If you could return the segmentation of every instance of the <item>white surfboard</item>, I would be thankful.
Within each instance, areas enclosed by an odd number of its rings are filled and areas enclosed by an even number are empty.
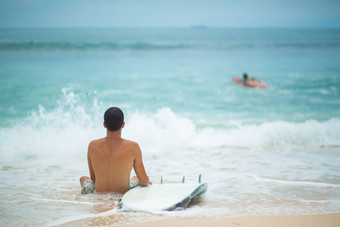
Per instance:
[[[177,183],[173,184],[155,184],[145,187],[137,187],[128,191],[128,192],[124,194],[120,203],[121,208],[125,210],[136,211],[170,211],[174,210],[179,207],[186,208],[190,201],[194,198],[200,194],[205,192],[207,188],[207,184],[205,183],[188,184],[184,183]]]

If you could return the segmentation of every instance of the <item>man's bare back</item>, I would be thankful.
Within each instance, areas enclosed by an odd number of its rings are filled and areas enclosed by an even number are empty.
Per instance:
[[[139,145],[135,142],[127,140],[121,138],[121,134],[122,128],[126,125],[123,121],[120,130],[110,131],[104,121],[104,125],[107,129],[107,135],[105,138],[94,140],[89,144],[87,157],[88,159],[89,170],[91,178],[87,177],[82,177],[80,180],[81,186],[86,181],[92,180],[95,183],[95,192],[111,192],[124,193],[130,189],[130,174],[133,167],[137,176],[131,180],[142,185],[146,185],[150,183],[147,175],[145,171],[142,159],[142,154]]]
[[[95,182],[97,192],[110,191],[124,193],[129,190],[130,173],[133,167],[135,167],[137,176],[141,184],[147,184],[148,180],[144,168],[142,161],[142,157],[140,149],[137,143],[119,138],[114,137],[110,138],[107,137],[99,140],[92,141],[89,146],[88,157],[88,163],[89,161],[91,179]]]

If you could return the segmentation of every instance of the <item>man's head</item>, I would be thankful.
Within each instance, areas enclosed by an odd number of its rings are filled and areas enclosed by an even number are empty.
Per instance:
[[[244,73],[243,76],[244,80],[247,80],[248,78],[248,77],[247,73]]]
[[[104,115],[104,123],[106,127],[109,131],[116,131],[122,128],[124,121],[124,115],[122,111],[122,110],[117,107],[112,107],[108,109],[107,109]]]

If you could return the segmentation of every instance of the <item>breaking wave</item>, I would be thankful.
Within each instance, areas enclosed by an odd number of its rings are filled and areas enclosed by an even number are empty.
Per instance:
[[[261,148],[270,147],[274,148],[289,147],[307,147],[340,146],[340,119],[334,118],[322,122],[313,120],[297,123],[283,121],[265,122],[257,125],[241,124],[237,127],[223,129],[211,127],[201,128],[190,118],[180,116],[173,112],[170,108],[164,107],[155,112],[150,113],[138,111],[126,111],[126,126],[123,132],[123,137],[139,142],[146,151],[153,153],[159,153],[173,151],[215,149],[226,147]],[[24,119],[19,119],[10,126],[0,128],[0,136],[1,154],[3,160],[21,157],[25,159],[73,157],[78,157],[86,152],[88,143],[90,140],[105,136],[105,130],[102,126],[102,114],[108,107],[94,99],[91,107],[89,108],[82,104],[81,98],[71,90],[63,89],[62,94],[55,108],[48,110],[41,106]]]

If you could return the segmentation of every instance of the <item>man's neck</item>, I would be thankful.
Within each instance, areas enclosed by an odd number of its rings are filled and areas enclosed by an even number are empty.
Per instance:
[[[107,130],[107,134],[106,137],[110,139],[114,139],[121,138],[121,130],[113,131]]]

